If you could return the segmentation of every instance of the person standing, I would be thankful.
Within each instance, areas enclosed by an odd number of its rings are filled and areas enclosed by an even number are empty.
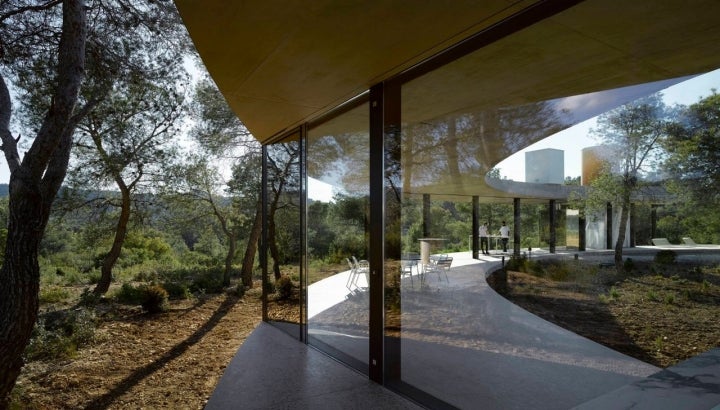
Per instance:
[[[484,254],[488,255],[489,253],[488,229],[486,224],[484,222],[479,228],[480,245],[481,251]]]
[[[507,253],[507,246],[509,238],[510,228],[507,226],[505,221],[502,221],[502,225],[500,229],[500,233],[501,239],[503,246],[503,252]]]

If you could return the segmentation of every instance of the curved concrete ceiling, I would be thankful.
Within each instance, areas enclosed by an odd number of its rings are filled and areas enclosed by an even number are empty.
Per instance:
[[[343,102],[367,90],[372,85],[392,77],[461,40],[542,1],[432,1],[392,0],[371,2],[303,1],[227,2],[223,0],[176,0],[179,11],[207,68],[234,111],[258,140],[264,143],[281,132],[318,117]],[[500,109],[523,110],[527,107],[583,94],[703,73],[720,67],[720,0],[587,0],[410,82],[403,90],[403,112],[403,122],[432,125],[467,112],[486,113]],[[510,133],[510,140],[485,126],[484,135],[471,138],[476,150],[471,159],[455,158],[452,149],[444,149],[448,156],[444,161],[473,167],[460,175],[434,171],[438,180],[411,182],[409,192],[449,195],[506,195],[485,184],[484,173],[509,155],[559,130],[583,119],[577,118],[528,134]],[[589,109],[584,115],[598,114]]]

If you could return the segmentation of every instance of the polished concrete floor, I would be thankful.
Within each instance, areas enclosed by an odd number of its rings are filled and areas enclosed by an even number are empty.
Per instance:
[[[664,371],[606,348],[545,321],[513,305],[490,289],[484,279],[484,273],[496,267],[499,260],[496,256],[473,260],[468,253],[453,254],[455,259],[447,282],[427,277],[432,292],[404,289],[403,320],[402,371],[404,382],[444,400],[456,408],[499,409],[527,408],[542,409],[588,408],[629,408],[640,403],[640,408],[679,408],[658,406],[678,401],[661,400],[664,395],[675,397],[687,396],[683,402],[698,403],[709,408],[720,401],[718,393],[718,355],[711,355],[677,375],[670,369]],[[271,325],[262,324],[246,341],[226,371],[207,405],[211,409],[370,408],[374,409],[417,408],[415,404],[368,380],[366,376],[295,340]],[[339,274],[332,279],[337,295],[333,296],[329,287],[317,286],[324,301],[322,309],[317,308],[310,319],[309,333],[326,344],[366,360],[367,339],[362,332],[332,331],[322,319],[322,315],[346,307],[346,279]],[[700,380],[692,370],[707,372]],[[641,403],[653,403],[656,407],[643,407]],[[441,324],[436,319],[445,314]],[[586,254],[590,258],[604,255]],[[313,325],[316,315],[319,325]]]

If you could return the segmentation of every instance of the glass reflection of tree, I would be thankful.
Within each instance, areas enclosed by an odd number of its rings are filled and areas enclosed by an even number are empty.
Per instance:
[[[403,131],[403,169],[405,174],[403,181],[405,186],[418,186],[442,183],[446,181],[454,181],[458,178],[469,175],[484,175],[500,160],[539,140],[560,130],[565,126],[559,118],[559,114],[551,102],[539,102],[530,104],[487,110],[467,111],[445,115],[440,117],[407,125]]]
[[[272,145],[268,147],[268,187],[269,193],[268,216],[268,248],[273,261],[272,269],[276,281],[281,275],[280,267],[281,263],[298,262],[300,253],[299,242],[291,238],[299,238],[299,195],[300,191],[299,144],[296,140]],[[297,230],[297,232],[277,232],[277,219],[289,219],[288,224],[282,224],[284,230]],[[278,241],[283,238],[283,251],[281,252],[278,246]]]

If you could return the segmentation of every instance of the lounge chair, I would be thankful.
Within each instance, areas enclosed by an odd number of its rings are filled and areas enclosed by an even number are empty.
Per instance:
[[[698,246],[698,244],[690,237],[683,237],[682,240],[685,245],[692,246]]]
[[[665,238],[652,238],[651,240],[654,246],[672,246],[672,244]]]

